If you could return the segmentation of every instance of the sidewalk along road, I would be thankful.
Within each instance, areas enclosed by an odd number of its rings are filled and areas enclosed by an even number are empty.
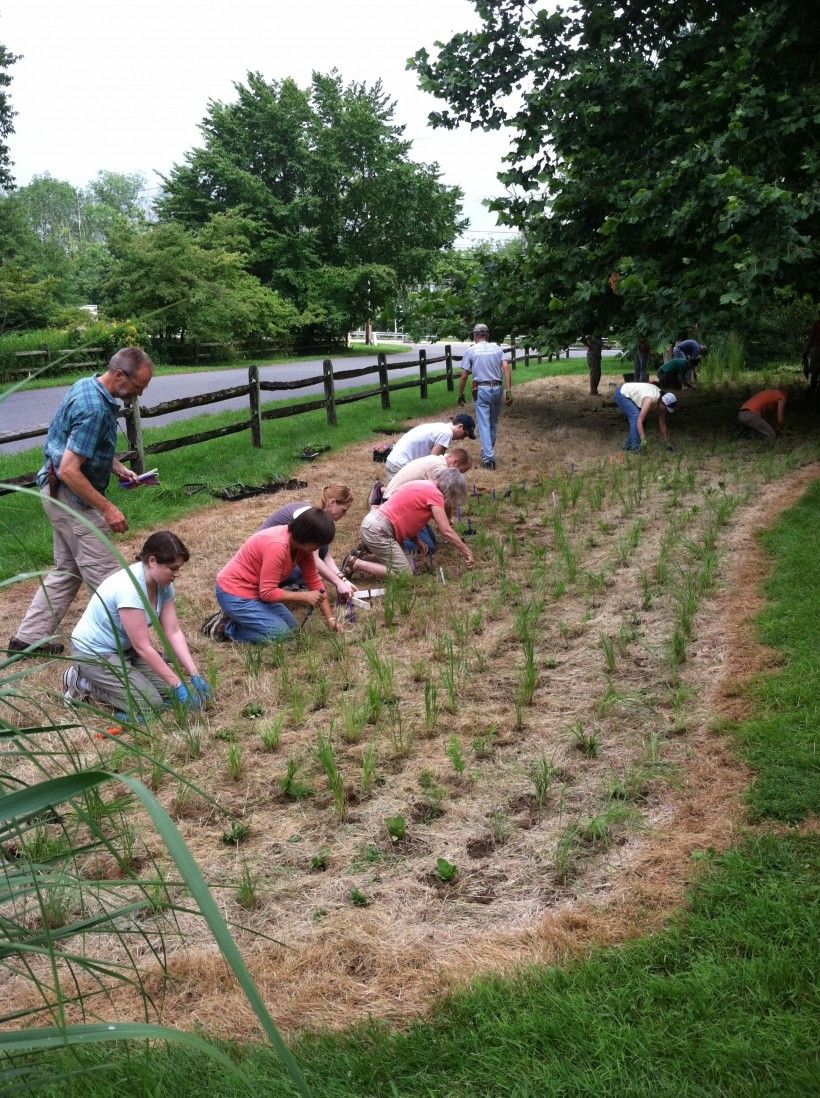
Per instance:
[[[142,405],[149,407],[170,400],[198,395],[247,383],[247,365],[222,370],[190,371],[155,377],[143,396]],[[13,433],[48,425],[69,386],[18,391],[0,403],[0,433]],[[208,414],[234,410],[249,410],[246,396],[234,398],[212,405],[183,410],[143,421],[143,430]],[[287,381],[321,375],[323,358],[308,361],[260,367],[260,379],[270,381]],[[444,344],[436,343],[416,345],[388,358],[388,365],[408,361],[408,368],[390,371],[390,380],[418,373],[418,350],[423,347],[429,360],[444,354]],[[324,392],[320,383],[302,389],[277,393],[262,393],[262,406],[281,400],[305,400]],[[376,364],[374,354],[335,359],[334,370],[342,371]],[[41,449],[45,436],[0,445],[0,455],[31,449]],[[378,386],[378,375],[336,381],[336,390],[362,386]],[[460,356],[469,343],[452,344],[453,353]],[[585,350],[572,348],[571,358],[584,357]],[[431,374],[443,370],[443,362],[430,366]],[[456,361],[453,376],[458,377],[459,365]]]

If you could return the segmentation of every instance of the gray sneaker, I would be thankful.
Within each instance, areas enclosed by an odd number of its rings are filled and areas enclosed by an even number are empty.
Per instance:
[[[64,696],[66,700],[83,702],[88,701],[91,697],[90,683],[81,674],[78,665],[70,664],[63,673],[63,680]]]

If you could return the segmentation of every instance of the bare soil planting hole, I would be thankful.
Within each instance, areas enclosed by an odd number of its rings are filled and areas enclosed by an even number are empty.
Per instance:
[[[540,961],[559,962],[591,946],[656,929],[681,898],[696,850],[729,846],[743,818],[741,796],[749,777],[713,728],[738,680],[762,663],[746,620],[754,604],[753,537],[818,474],[816,451],[796,437],[772,449],[719,439],[731,400],[714,413],[715,397],[696,392],[674,424],[679,453],[668,455],[656,442],[647,454],[622,460],[623,417],[607,400],[587,397],[583,377],[528,383],[501,419],[497,471],[474,470],[468,478],[479,490],[462,509],[478,567],[468,573],[449,549],[436,554],[436,574],[416,578],[412,598],[389,585],[386,597],[349,627],[340,646],[315,615],[280,667],[275,650],[263,651],[258,669],[242,647],[212,645],[198,634],[198,624],[213,609],[214,574],[273,508],[269,498],[243,500],[196,513],[174,525],[193,555],[177,586],[179,613],[202,667],[218,675],[216,702],[196,729],[201,755],[170,719],[161,726],[170,764],[217,801],[221,812],[161,781],[158,795],[176,821],[230,920],[246,928],[236,934],[275,1018],[286,1029],[343,1026],[370,1015],[401,1021],[425,1011],[434,996],[473,975]],[[163,1021],[238,1037],[254,1034],[255,1024],[198,919],[182,920],[187,939],[169,959],[170,981],[160,996]],[[313,496],[332,479],[351,484],[357,503],[337,530],[336,560],[356,541],[373,477],[372,440],[301,467],[309,492],[277,494],[275,504]],[[347,798],[336,804],[316,751],[318,733],[330,734]],[[5,597],[0,627],[10,635],[32,591],[21,584]],[[244,863],[252,874],[258,903],[248,911],[234,897]],[[59,697],[60,663],[26,680],[30,686]],[[270,751],[261,732],[283,713],[280,742]],[[125,992],[108,1016],[129,1017],[135,1007]],[[228,747],[242,746],[239,777],[229,772]],[[248,827],[238,843],[222,841],[233,820]],[[384,821],[401,817],[407,834],[393,839]],[[142,831],[151,854],[161,855],[161,845],[146,826]],[[436,870],[439,858],[457,868],[450,881]],[[123,547],[126,557],[144,538],[139,534]]]

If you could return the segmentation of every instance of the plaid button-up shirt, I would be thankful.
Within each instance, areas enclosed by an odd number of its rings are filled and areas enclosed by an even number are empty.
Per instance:
[[[105,495],[115,457],[120,406],[95,375],[75,383],[68,391],[50,424],[44,449],[45,462],[37,477],[38,486],[43,487],[47,481],[49,463],[58,471],[64,452],[68,449],[84,458],[80,470],[96,490]]]

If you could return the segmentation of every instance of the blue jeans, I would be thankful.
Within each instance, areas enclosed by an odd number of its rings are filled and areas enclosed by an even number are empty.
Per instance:
[[[431,559],[437,547],[437,543],[435,535],[429,524],[425,524],[420,530],[418,536],[421,541],[427,546],[429,553],[429,558]],[[410,538],[405,538],[402,546],[405,552],[409,554],[413,554],[417,552],[417,547],[415,541]]]
[[[271,640],[282,639],[295,630],[298,624],[292,613],[283,604],[266,602],[256,599],[248,599],[228,594],[217,585],[215,589],[216,598],[220,607],[230,620],[225,629],[226,636],[239,643],[264,643]]]
[[[480,440],[482,462],[494,461],[495,457],[495,447],[497,432],[497,426],[501,408],[504,387],[500,384],[490,386],[484,385],[476,386],[474,404],[475,417]]]
[[[614,400],[627,417],[629,424],[629,433],[622,447],[626,450],[636,452],[640,450],[640,436],[638,432],[637,425],[640,409],[633,401],[621,395],[621,388],[619,385],[614,392]]]

